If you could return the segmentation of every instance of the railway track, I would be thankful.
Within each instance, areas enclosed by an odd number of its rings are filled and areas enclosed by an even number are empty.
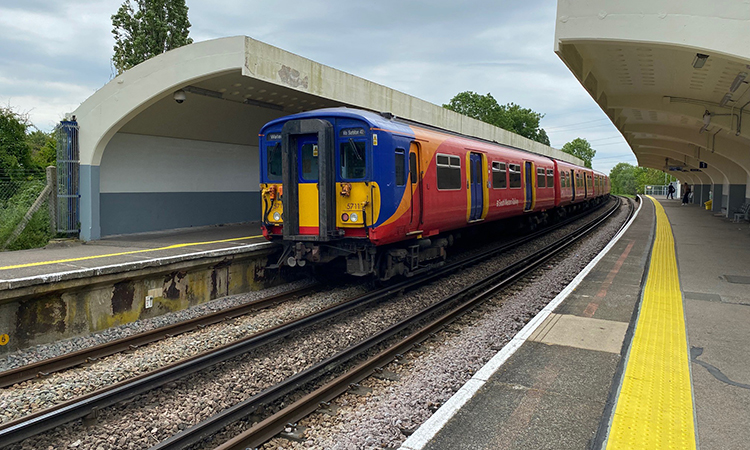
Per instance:
[[[82,364],[90,363],[114,354],[130,350],[167,338],[175,336],[211,325],[236,318],[289,300],[307,295],[315,291],[317,285],[310,285],[298,289],[250,302],[227,309],[144,332],[56,357],[30,364],[6,371],[0,372],[0,389],[31,379],[48,376],[52,373],[75,367]]]
[[[230,409],[212,417],[151,448],[150,450],[174,450],[188,447],[215,433],[238,419],[251,413],[261,406],[279,398],[278,393],[292,391],[295,386],[300,386],[324,375],[324,368],[336,367],[344,362],[366,353],[379,344],[442,310],[448,309],[438,317],[389,346],[386,350],[378,353],[269,417],[232,439],[218,446],[216,450],[241,450],[257,447],[275,436],[291,423],[295,423],[316,410],[323,404],[344,393],[353,385],[365,379],[499,292],[504,288],[514,283],[590,233],[617,211],[620,201],[605,215],[566,237],[544,248],[500,271],[443,299],[427,308],[363,342],[349,348],[284,382],[265,391]],[[635,210],[630,202],[627,222]]]
[[[210,366],[271,342],[276,341],[293,332],[367,304],[389,297],[431,282],[441,277],[484,259],[511,249],[569,223],[567,221],[551,229],[544,230],[494,249],[483,252],[469,259],[452,263],[426,276],[407,280],[310,315],[293,322],[281,325],[243,340],[197,356],[92,393],[88,395],[4,425],[0,429],[0,446],[16,442],[59,425],[91,414],[106,407]],[[321,363],[315,365],[316,371],[304,371],[290,378],[288,384],[271,388],[259,402],[265,404],[290,392],[298,386],[307,383],[309,376],[320,377],[322,368],[332,366],[330,361],[325,364]],[[338,365],[362,352],[362,350],[350,349],[336,356]],[[382,335],[375,340],[381,342],[399,331],[390,330],[390,336]],[[207,434],[205,430],[192,436],[199,440]],[[234,417],[245,413],[235,406]],[[186,444],[182,443],[175,447],[163,448],[180,448]],[[223,426],[216,422],[211,427]],[[409,325],[403,323],[401,329]],[[220,314],[227,315],[226,311]]]

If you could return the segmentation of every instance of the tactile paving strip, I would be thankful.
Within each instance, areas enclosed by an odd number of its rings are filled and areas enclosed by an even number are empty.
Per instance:
[[[655,205],[657,221],[654,245],[642,303],[624,376],[606,446],[607,450],[624,449],[696,449],[692,390],[683,306],[673,237],[668,219],[662,206],[650,196]]]

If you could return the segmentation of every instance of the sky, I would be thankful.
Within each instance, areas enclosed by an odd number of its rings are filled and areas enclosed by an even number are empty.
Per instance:
[[[245,35],[318,62],[442,106],[462,90],[493,95],[501,105],[512,102],[545,115],[541,122],[555,148],[578,137],[587,139],[597,152],[592,166],[606,173],[619,162],[637,163],[631,150],[615,127],[554,52],[554,34],[557,0],[495,0],[458,2],[451,0],[413,0],[368,2],[347,0],[287,0],[283,2],[255,0],[188,0],[191,37],[197,42],[226,36]],[[111,63],[114,42],[111,19],[123,0],[13,0],[0,4],[0,104],[26,114],[37,128],[47,131],[115,75]]]

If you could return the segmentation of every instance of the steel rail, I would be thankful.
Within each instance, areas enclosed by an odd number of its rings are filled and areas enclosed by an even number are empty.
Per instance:
[[[312,292],[316,286],[306,287],[234,307],[178,323],[169,325],[77,351],[33,363],[5,371],[0,372],[0,388],[8,387],[34,378],[43,377],[53,373],[84,364],[94,362],[102,358],[133,349],[144,345],[227,320],[285,301],[295,296],[303,296]],[[575,216],[559,223],[521,238],[524,242],[512,241],[510,245],[518,245],[566,225],[571,222],[580,219],[580,216]],[[488,250],[487,253],[493,253],[497,250]]]
[[[449,306],[459,304],[456,308],[405,339],[277,413],[259,423],[246,432],[218,447],[223,450],[252,448],[261,444],[276,435],[286,424],[296,421],[316,410],[321,402],[329,400],[346,391],[350,384],[358,382],[428,337],[437,330],[459,317],[506,286],[514,282],[591,232],[619,209],[620,200],[608,213],[558,241],[458,292],[449,296],[371,337],[340,352],[302,371],[238,404],[191,427],[154,446],[149,450],[175,450],[185,448],[216,433],[226,426],[281,398],[285,395],[325,375],[348,361],[369,351],[376,346],[404,331],[408,327],[434,316]]]
[[[0,447],[14,443],[69,422],[89,415],[97,411],[237,356],[241,355],[259,347],[276,341],[294,332],[308,327],[327,319],[390,296],[399,294],[430,282],[444,275],[478,262],[494,254],[498,254],[521,245],[540,236],[581,218],[579,214],[559,224],[536,232],[466,259],[448,264],[421,277],[416,277],[399,282],[384,288],[338,304],[301,318],[260,332],[240,340],[205,352],[93,392],[83,396],[7,423],[0,426]],[[607,203],[603,203],[589,213],[593,212]]]
[[[132,349],[173,336],[189,332],[210,325],[235,318],[294,298],[304,296],[313,292],[318,286],[312,285],[290,291],[254,301],[185,321],[161,327],[109,342],[9,370],[0,373],[0,389],[37,377],[43,377],[55,372],[63,370],[83,364],[93,362],[101,358]]]

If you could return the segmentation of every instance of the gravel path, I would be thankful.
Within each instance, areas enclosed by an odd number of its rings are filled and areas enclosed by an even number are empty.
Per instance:
[[[219,365],[101,412],[96,424],[85,426],[80,422],[67,425],[14,446],[14,448],[58,448],[69,447],[100,450],[115,448],[146,448],[224,408],[228,407],[346,347],[402,318],[407,311],[416,311],[476,280],[556,239],[566,231],[560,230],[552,235],[526,246],[521,250],[496,258],[447,278],[442,282],[414,292],[400,299],[324,327],[302,332],[270,347]],[[24,411],[24,405],[45,404],[61,397],[54,392],[60,390],[78,395],[106,377],[130,376],[163,364],[164,357],[171,361],[184,357],[184,351],[200,351],[210,342],[226,342],[244,334],[279,323],[282,319],[268,310],[248,318],[239,318],[228,324],[228,330],[216,332],[214,326],[158,343],[143,349],[139,359],[128,355],[116,355],[88,368],[88,376],[81,376],[75,369],[56,376],[56,381],[28,391],[27,381],[16,389],[0,390],[0,407],[7,411]],[[526,321],[553,296],[548,298],[533,297],[530,308],[528,298],[519,298],[518,308],[529,308],[529,312],[512,312],[514,328],[500,328],[503,342],[510,338]],[[329,292],[321,301],[325,306],[364,291],[364,287],[350,287]],[[430,386],[444,386],[438,390],[443,395],[429,401],[443,402],[462,384],[460,375],[451,382],[427,381]],[[461,363],[446,373],[453,374],[456,370],[467,378],[483,363],[476,362],[468,365]],[[404,420],[423,421],[419,414],[398,415],[400,422],[391,425],[409,428],[415,424]],[[348,422],[338,420],[345,415],[340,412],[335,425],[326,429],[332,430]],[[313,437],[310,441],[317,449],[325,437]],[[558,273],[551,278],[560,285],[563,276]],[[355,444],[330,448],[363,448]],[[486,355],[481,352],[473,359],[480,362]],[[334,442],[339,442],[339,435],[329,433]],[[295,302],[306,307],[315,301]],[[378,435],[367,431],[365,439]],[[47,400],[45,396],[51,393],[53,399]],[[435,373],[434,368],[425,372]],[[343,434],[351,433],[342,428]],[[414,406],[423,404],[413,401]]]

